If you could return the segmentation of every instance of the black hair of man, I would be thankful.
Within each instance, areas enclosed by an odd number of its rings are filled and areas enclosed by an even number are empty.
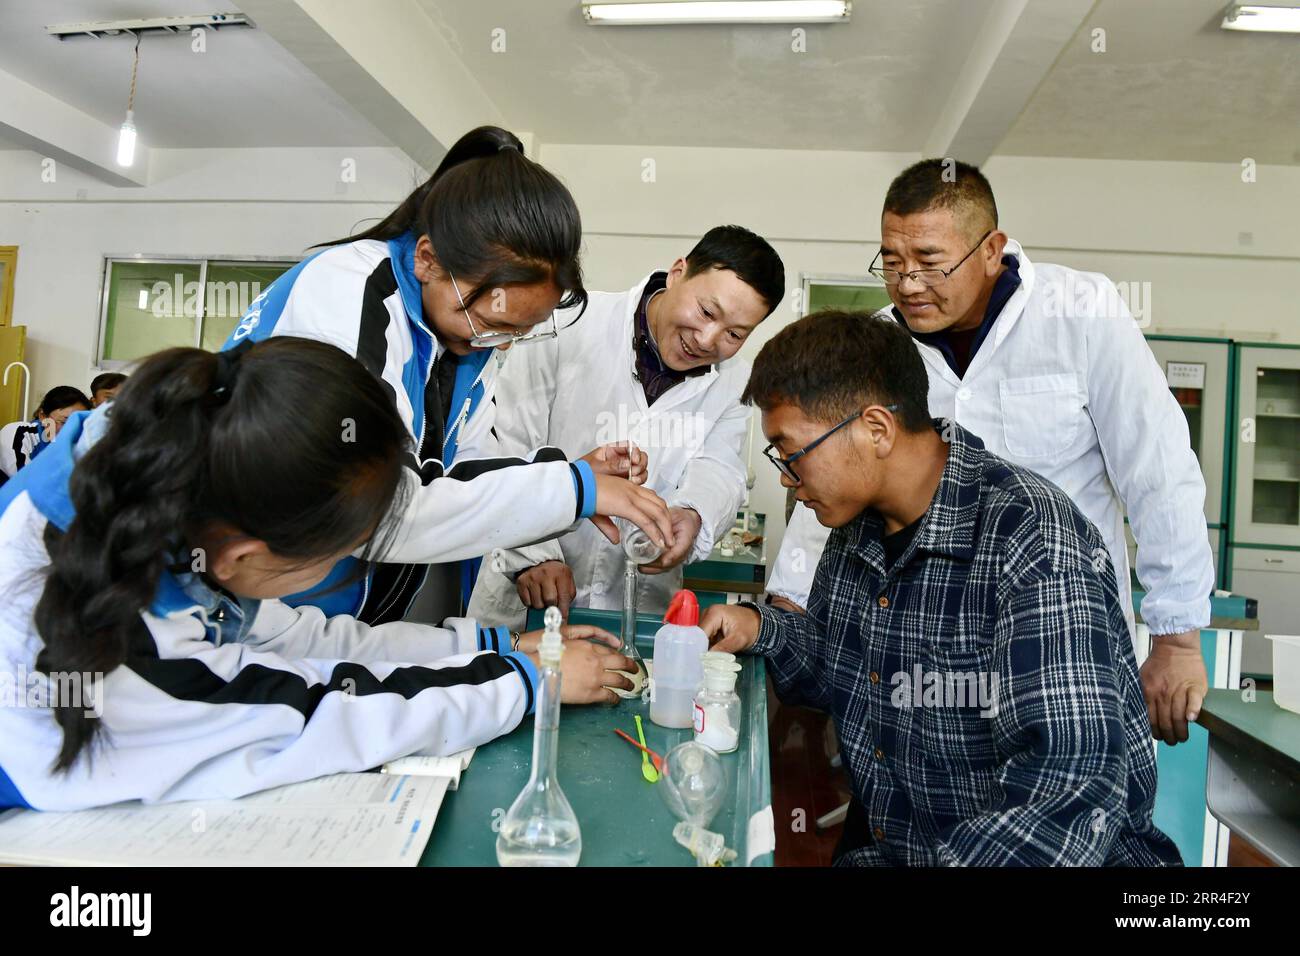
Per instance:
[[[686,279],[715,268],[732,271],[761,297],[768,308],[765,318],[775,310],[785,294],[785,273],[783,263],[778,254],[766,240],[749,230],[735,225],[725,225],[712,228],[701,238],[687,256]]]
[[[932,158],[919,161],[901,172],[891,183],[884,200],[883,212],[906,216],[937,209],[949,209],[973,242],[985,232],[998,228],[998,214],[993,192],[987,179],[976,166],[949,158]]]
[[[128,379],[125,374],[113,372],[105,372],[95,377],[92,381],[90,388],[90,393],[92,397],[98,392],[102,390],[110,390],[118,387]]]

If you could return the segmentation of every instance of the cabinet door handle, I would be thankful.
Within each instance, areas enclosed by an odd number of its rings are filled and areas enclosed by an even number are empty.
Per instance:
[[[1264,559],[1265,563],[1274,564],[1280,564],[1284,563],[1283,559],[1268,557]]]

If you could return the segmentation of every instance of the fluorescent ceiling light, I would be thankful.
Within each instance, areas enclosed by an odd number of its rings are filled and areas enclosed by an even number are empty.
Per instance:
[[[844,22],[849,19],[852,4],[847,0],[656,0],[656,2],[606,3],[582,3],[582,13],[590,25],[633,25]]]
[[[1229,7],[1220,26],[1226,30],[1284,33],[1300,33],[1300,7],[1290,6],[1270,6],[1254,4],[1237,4]]]

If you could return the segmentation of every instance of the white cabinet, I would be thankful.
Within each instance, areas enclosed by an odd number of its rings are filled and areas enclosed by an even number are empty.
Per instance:
[[[1300,349],[1244,347],[1240,349],[1238,415],[1237,464],[1233,543],[1300,547]],[[1248,593],[1234,580],[1234,588],[1240,593]]]
[[[1300,634],[1300,598],[1297,593],[1300,583],[1300,551],[1276,550],[1236,547],[1232,550],[1233,591],[1257,599],[1260,630],[1245,633],[1241,663],[1241,673],[1272,675],[1271,643],[1263,637],[1267,634]]]

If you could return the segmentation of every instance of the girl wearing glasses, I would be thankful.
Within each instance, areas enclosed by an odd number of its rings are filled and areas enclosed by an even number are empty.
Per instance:
[[[436,562],[445,580],[427,589],[422,604],[441,598],[441,606],[423,607],[419,617],[433,619],[467,602],[482,554],[549,538],[590,517],[611,539],[617,536],[609,516],[628,518],[659,540],[672,542],[671,523],[663,500],[638,484],[644,480],[644,455],[603,446],[571,464],[557,448],[542,448],[524,457],[501,458],[495,449],[495,351],[555,336],[553,310],[586,304],[579,261],[582,228],[574,199],[554,175],[524,156],[519,138],[498,127],[480,127],[457,140],[432,176],[380,223],[356,236],[333,241],[279,278],[254,301],[224,348],[286,334],[328,342],[355,356],[386,388],[414,439],[403,478],[410,488],[400,530],[372,572],[353,584],[355,560],[345,558],[320,585],[285,601],[318,606],[327,614],[351,614],[372,625],[403,618]]]

